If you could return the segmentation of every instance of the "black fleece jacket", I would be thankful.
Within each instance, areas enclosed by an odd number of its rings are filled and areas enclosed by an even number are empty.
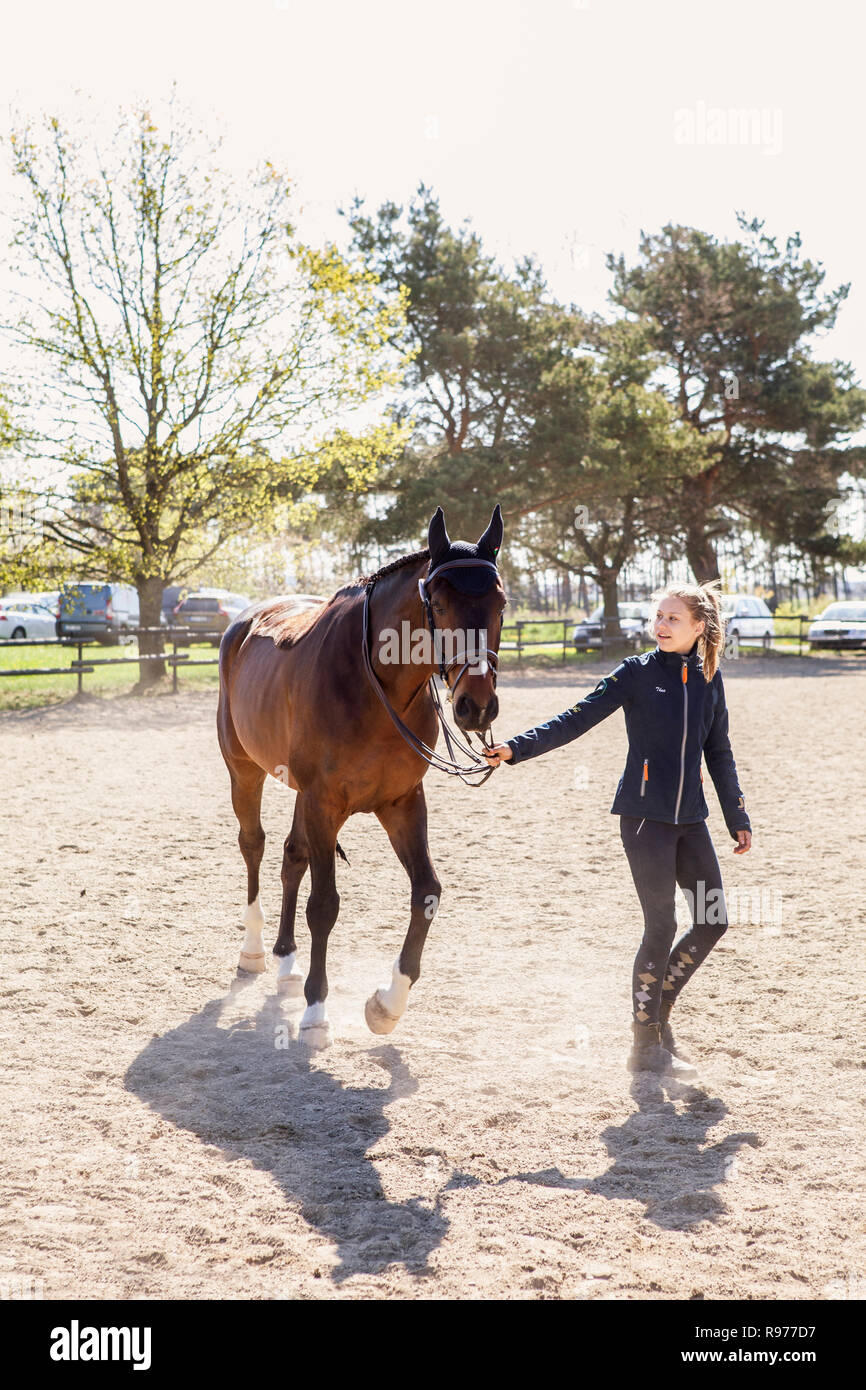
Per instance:
[[[601,679],[590,695],[556,717],[507,741],[512,751],[511,767],[576,739],[621,707],[624,711],[628,740],[627,761],[610,812],[682,825],[706,819],[709,812],[703,792],[702,753],[718,795],[726,824],[734,841],[740,828],[752,831],[729,740],[727,707],[720,669],[708,683],[704,676],[696,642],[687,656],[658,649],[627,658]]]

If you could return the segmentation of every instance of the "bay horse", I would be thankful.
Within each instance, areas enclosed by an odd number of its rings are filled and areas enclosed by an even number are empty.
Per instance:
[[[302,987],[306,1004],[299,1036],[312,1047],[325,1047],[333,1040],[327,1013],[326,945],[340,909],[335,870],[339,830],[351,814],[375,813],[411,880],[410,923],[388,987],[376,990],[365,1006],[366,1023],[374,1033],[390,1033],[407,1007],[409,990],[419,977],[423,947],[441,896],[441,885],[430,858],[423,778],[429,765],[442,765],[443,755],[435,752],[438,723],[433,674],[436,667],[449,689],[455,723],[462,732],[484,738],[499,710],[495,687],[505,593],[495,564],[504,532],[499,504],[477,543],[451,542],[440,506],[428,525],[428,549],[409,554],[337,591],[326,604],[298,614],[287,611],[286,600],[271,600],[241,614],[223,633],[219,658],[218,740],[230,775],[232,804],[240,827],[238,842],[247,868],[247,900],[239,974],[266,970],[258,875],[266,839],[260,817],[263,784],[269,773],[296,790],[293,822],[283,847],[281,917],[273,953],[278,959],[278,992],[300,998],[302,984],[294,928],[299,887],[309,866],[312,883],[306,913],[311,939],[310,968]],[[448,664],[418,634],[437,640],[449,634],[487,634],[466,660],[471,642]],[[409,650],[392,648],[396,634],[413,637]],[[470,747],[473,761],[487,765]]]

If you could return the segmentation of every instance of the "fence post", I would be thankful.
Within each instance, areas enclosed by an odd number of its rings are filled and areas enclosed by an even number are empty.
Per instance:
[[[568,620],[563,620],[563,653],[562,658],[565,663],[567,656],[567,638]]]
[[[79,641],[77,644],[78,661],[77,684],[77,695],[80,696],[83,694],[83,672],[81,668],[83,663],[83,643]]]
[[[522,660],[522,649],[521,645],[522,637],[522,620],[517,620],[516,624],[517,630],[517,651],[518,665],[520,665]]]
[[[178,668],[177,657],[177,639],[173,637],[172,641],[173,655],[174,659],[172,663],[173,679],[172,690],[174,695],[178,693],[178,677],[177,672]]]

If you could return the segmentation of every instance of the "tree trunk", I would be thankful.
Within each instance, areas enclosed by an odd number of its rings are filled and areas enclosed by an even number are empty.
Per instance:
[[[686,528],[686,555],[697,583],[705,583],[720,577],[718,559],[714,545],[706,535],[707,523],[714,506],[714,483],[719,468],[715,466],[694,478],[685,479],[683,483],[683,506]]]
[[[706,536],[703,525],[696,524],[689,527],[686,537],[686,554],[697,584],[705,583],[720,577],[718,558],[712,543]]]
[[[165,582],[160,578],[138,579],[137,587],[140,609],[140,628],[161,628],[162,595]],[[145,688],[161,681],[166,676],[166,663],[161,660],[145,660],[140,663],[139,672],[139,687]],[[144,633],[139,638],[139,655],[163,654],[164,650],[162,631],[151,633]]]
[[[572,589],[570,571],[564,570],[562,576],[562,603],[564,612],[569,613],[572,606]]]
[[[604,570],[601,575],[601,584],[604,607],[603,621],[604,649],[612,648],[617,649],[624,641],[618,613],[618,583],[619,571],[611,570]]]

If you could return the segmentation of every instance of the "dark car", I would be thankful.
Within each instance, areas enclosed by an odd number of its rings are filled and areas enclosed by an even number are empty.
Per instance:
[[[251,600],[246,596],[219,589],[205,589],[188,594],[175,606],[172,625],[192,630],[186,635],[177,637],[178,645],[185,645],[192,641],[210,641],[213,646],[219,646],[222,635],[231,622],[250,605]]]
[[[135,588],[124,584],[89,582],[65,583],[60,591],[57,624],[57,635],[64,640],[95,640],[110,646],[133,640],[134,631],[139,625],[139,598]]]
[[[642,650],[649,642],[648,634],[651,621],[651,604],[647,601],[637,602],[622,602],[618,604],[618,613],[623,639],[633,644],[636,650]],[[604,644],[611,641],[613,634],[605,635],[604,604],[599,604],[589,615],[587,619],[579,622],[573,629],[572,640],[577,652],[603,648]]]

